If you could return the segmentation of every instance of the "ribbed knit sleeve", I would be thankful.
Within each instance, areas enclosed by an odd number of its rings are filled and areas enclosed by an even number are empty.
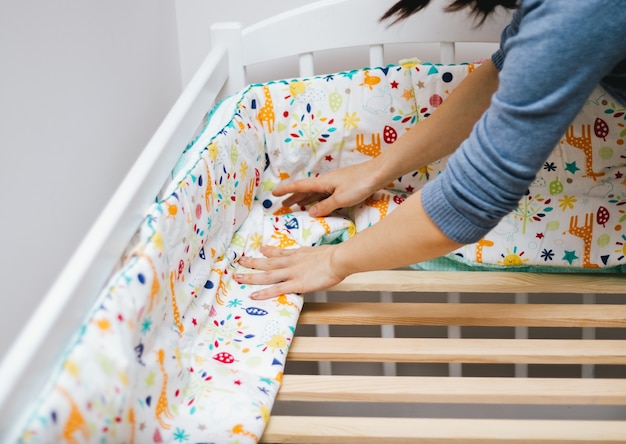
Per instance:
[[[475,125],[470,135],[449,159],[445,171],[422,189],[422,203],[429,217],[451,239],[460,243],[471,243],[479,240],[505,216],[515,208],[542,166],[592,91],[626,56],[626,9],[619,0],[574,2],[570,0],[523,0],[515,14],[510,26],[504,30],[500,49],[491,57],[499,71],[499,86],[488,109]]]

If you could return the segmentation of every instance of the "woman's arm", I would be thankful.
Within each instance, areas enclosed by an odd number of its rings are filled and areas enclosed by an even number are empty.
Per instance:
[[[498,72],[491,61],[486,61],[460,83],[440,107],[427,118],[402,136],[379,156],[363,163],[336,170],[322,176],[282,184],[273,191],[276,196],[293,195],[284,200],[285,207],[295,204],[304,205],[318,201],[310,210],[312,216],[317,217],[326,215],[336,209],[357,204],[398,177],[431,163],[453,152],[470,133],[473,126],[490,104],[491,97],[498,86]]]
[[[265,299],[288,293],[302,293],[328,288],[353,273],[381,269],[389,269],[434,258],[458,248],[459,244],[448,239],[428,217],[421,203],[421,193],[417,192],[381,221],[338,245],[285,249],[261,247],[265,258],[242,257],[239,262],[246,267],[265,271],[261,273],[237,273],[234,278],[241,284],[272,285],[251,294],[254,299]],[[325,215],[338,208],[358,203],[397,177],[450,154],[470,133],[473,126],[490,104],[491,97],[498,85],[498,70],[488,60],[464,80],[441,106],[427,119],[414,127],[379,156],[367,162],[338,170],[313,179],[306,179],[283,185],[275,190],[276,195],[295,193],[284,201],[287,206],[297,203],[304,205],[322,197],[321,201],[311,208],[311,214],[317,217]]]
[[[474,125],[489,106],[492,96],[498,87],[498,71],[489,59],[482,64],[456,87],[450,95],[430,116],[407,132],[379,156],[371,160],[376,171],[380,171],[385,184],[394,179],[438,160],[455,151],[458,147],[469,135]]]
[[[447,238],[428,217],[421,204],[421,196],[418,191],[382,220],[341,244],[293,249],[283,249],[264,246],[261,250],[265,258],[242,257],[239,262],[246,267],[265,271],[261,273],[237,273],[234,277],[237,282],[244,284],[272,285],[251,294],[252,299],[266,299],[288,293],[301,293],[321,290],[337,284],[350,274],[367,271],[393,268],[434,258],[451,251],[461,246]]]

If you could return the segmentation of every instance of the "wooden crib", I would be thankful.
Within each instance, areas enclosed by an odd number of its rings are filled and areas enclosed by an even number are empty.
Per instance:
[[[559,442],[626,442],[626,282],[621,275],[552,274],[517,272],[436,272],[404,269],[357,274],[330,290],[306,296],[275,407],[261,441],[269,443],[312,443]],[[61,276],[14,345],[0,371],[5,386],[0,392],[2,431],[9,430],[22,405],[40,389],[38,369],[49,368],[93,301],[82,295],[98,293],[143,216],[143,210],[155,197],[184,146],[191,138],[215,103],[250,83],[294,76],[306,77],[361,66],[379,66],[413,56],[449,64],[467,60],[478,45],[481,57],[490,56],[509,17],[504,12],[479,27],[464,13],[443,13],[441,0],[405,22],[389,28],[377,20],[394,0],[322,0],[244,28],[238,23],[218,23],[211,28],[211,51]],[[28,388],[18,386],[21,378],[32,382]]]

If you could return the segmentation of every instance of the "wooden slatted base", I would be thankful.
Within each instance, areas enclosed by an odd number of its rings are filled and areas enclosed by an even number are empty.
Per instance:
[[[315,417],[271,417],[262,441],[269,443],[290,443],[367,444],[460,443],[484,444],[493,443],[548,443],[552,444],[565,443],[623,443],[626,436],[626,421],[583,421],[547,420],[443,419],[396,418]]]
[[[451,367],[463,363],[490,366],[501,364],[587,365],[606,364],[625,369],[615,379],[511,377],[336,375],[309,375],[285,374],[276,403],[303,403],[320,406],[320,416],[272,415],[261,441],[267,443],[549,443],[626,443],[626,343],[625,339],[592,339],[594,335],[571,336],[576,339],[381,337],[322,337],[296,336],[292,342],[287,361],[362,363],[448,363]],[[396,270],[355,275],[336,287],[336,291],[439,292],[501,293],[540,292],[583,294],[590,293],[615,294],[610,304],[580,304],[580,295],[563,304],[449,303],[402,302],[398,303],[346,302],[306,303],[299,319],[300,325],[387,326],[557,327],[570,329],[626,329],[626,280],[623,276],[551,275],[522,273],[434,272]],[[544,419],[538,414],[513,419],[461,417],[440,418],[388,417],[394,413],[383,410],[375,417],[356,417],[348,411],[342,416],[324,416],[323,406],[329,403],[340,407],[363,403],[369,406],[408,406],[412,404],[483,407],[503,406],[564,408],[610,408],[619,413],[608,418]]]
[[[402,376],[396,377],[374,376],[316,375],[285,375],[278,397],[278,401],[355,402],[448,403],[531,404],[594,405],[626,405],[626,379],[598,379],[506,378],[484,377],[447,377],[443,378]]]
[[[512,339],[459,339],[437,338],[340,338],[336,337],[328,338],[301,337],[294,339],[288,358],[293,361],[377,362],[429,362],[448,363],[452,362],[479,363],[574,364],[626,364],[626,340],[552,340]]]

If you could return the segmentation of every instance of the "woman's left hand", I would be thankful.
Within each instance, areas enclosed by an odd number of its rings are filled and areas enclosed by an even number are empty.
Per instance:
[[[302,293],[316,291],[328,288],[340,282],[346,277],[332,267],[332,258],[337,246],[333,245],[326,245],[313,247],[302,247],[295,249],[284,249],[268,246],[262,246],[260,252],[266,256],[262,258],[240,257],[239,262],[242,266],[257,270],[264,270],[260,272],[236,273],[233,278],[240,284],[270,285],[269,287],[253,292],[250,298],[260,300],[279,296],[289,293]]]

